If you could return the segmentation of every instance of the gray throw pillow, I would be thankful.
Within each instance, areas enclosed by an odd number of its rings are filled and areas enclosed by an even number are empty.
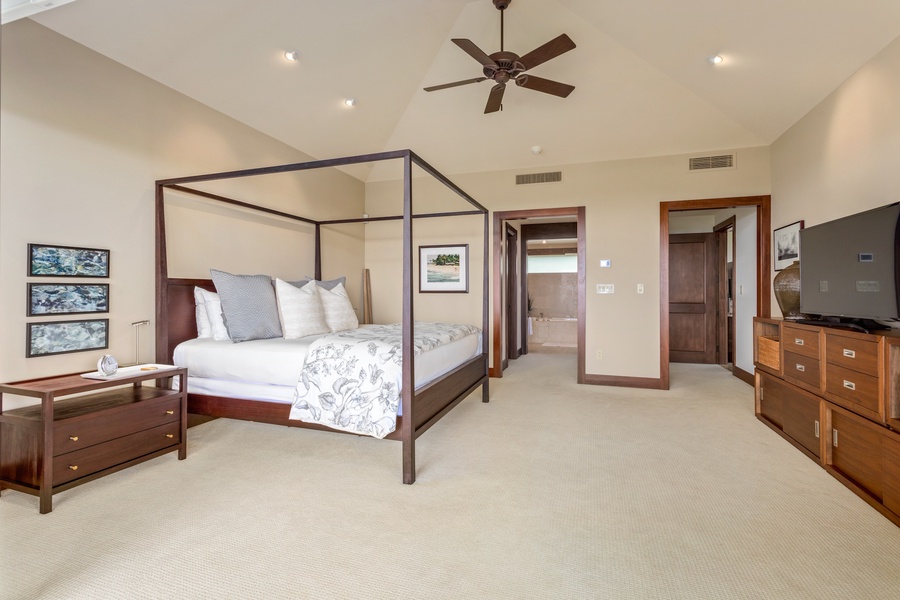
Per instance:
[[[342,277],[344,276],[331,280],[317,281],[317,286],[327,290],[331,290],[339,284],[346,284],[346,277]],[[296,287],[301,288],[314,279],[308,277],[301,280],[287,282]]]
[[[210,272],[221,302],[226,329],[232,341],[237,342],[281,337],[282,333],[274,290],[269,275],[235,275],[211,268]]]

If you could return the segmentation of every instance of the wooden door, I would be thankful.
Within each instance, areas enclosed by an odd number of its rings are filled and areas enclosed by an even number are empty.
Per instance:
[[[717,331],[718,253],[715,233],[675,234],[669,236],[669,310],[670,332],[670,362],[715,364],[718,360],[717,349]]]
[[[506,303],[507,317],[506,321],[507,337],[507,359],[517,359],[519,355],[519,321],[518,317],[519,289],[517,273],[518,269],[518,231],[507,223],[506,228],[506,255],[507,259],[506,266],[507,277],[506,296]]]

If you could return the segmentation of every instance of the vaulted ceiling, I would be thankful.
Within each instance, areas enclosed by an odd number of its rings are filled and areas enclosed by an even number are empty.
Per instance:
[[[513,0],[505,13],[505,48],[521,55],[566,32],[578,47],[533,69],[534,75],[574,85],[576,90],[565,99],[513,86],[507,89],[501,113],[483,114],[491,81],[428,93],[424,87],[481,76],[481,66],[451,42],[451,38],[468,38],[489,54],[500,49],[500,14],[490,0],[78,0],[30,17],[49,28],[314,157],[325,158],[409,147],[447,174],[508,169],[537,169],[553,165],[686,153],[704,153],[769,144],[900,34],[900,1],[879,0]],[[301,53],[298,62],[284,60],[287,49]],[[706,58],[718,53],[725,60],[715,67]],[[347,97],[358,101],[351,109],[342,104]]]

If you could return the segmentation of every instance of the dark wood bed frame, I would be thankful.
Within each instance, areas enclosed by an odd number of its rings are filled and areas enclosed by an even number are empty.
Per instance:
[[[315,278],[321,279],[321,261],[320,226],[388,220],[403,220],[402,412],[395,431],[385,438],[402,441],[403,482],[411,485],[415,480],[415,440],[478,387],[482,386],[482,402],[489,401],[488,359],[489,213],[485,208],[409,149],[374,154],[156,181],[156,361],[171,365],[175,347],[182,342],[196,337],[194,286],[214,291],[212,279],[176,279],[168,277],[165,218],[165,190],[173,190],[228,204],[308,223],[315,226]],[[437,218],[479,214],[484,215],[482,353],[420,389],[414,387],[413,325],[414,321],[413,295],[414,287],[412,220],[419,218]],[[187,187],[191,183],[342,166],[385,160],[404,160],[403,214],[396,216],[319,221],[275,210]],[[192,414],[245,420],[337,432],[329,427],[289,419],[290,404],[248,399],[237,399],[188,393],[188,411]],[[436,213],[414,214],[412,192],[412,165],[417,166],[468,202],[475,210]]]

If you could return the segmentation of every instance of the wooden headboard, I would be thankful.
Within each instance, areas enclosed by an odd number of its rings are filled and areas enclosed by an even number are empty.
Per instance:
[[[157,362],[164,364],[172,364],[174,348],[180,343],[197,337],[197,330],[195,314],[194,288],[199,287],[215,292],[215,287],[211,279],[167,279],[159,291],[161,297],[158,300],[159,314],[157,315],[156,334]]]

